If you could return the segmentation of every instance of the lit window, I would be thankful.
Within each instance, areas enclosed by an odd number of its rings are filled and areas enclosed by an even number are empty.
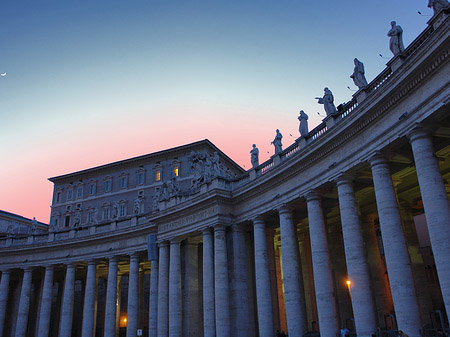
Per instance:
[[[80,185],[77,189],[77,198],[82,198],[83,194],[83,187],[81,186]]]
[[[89,186],[89,194],[91,195],[95,195],[96,193],[96,185],[95,183],[91,183]]]
[[[71,189],[70,188],[67,192],[67,200],[72,200],[73,194],[73,190]]]
[[[178,177],[179,175],[179,169],[178,165],[177,165],[173,167],[173,172],[174,176]]]
[[[161,172],[158,168],[158,170],[156,170],[156,174],[155,179],[156,181],[160,181],[161,179]]]

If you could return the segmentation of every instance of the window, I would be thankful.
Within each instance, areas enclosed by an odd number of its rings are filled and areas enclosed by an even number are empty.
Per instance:
[[[67,193],[67,200],[72,200],[73,196],[73,190],[72,188],[68,190]]]
[[[61,202],[61,198],[62,194],[59,190],[56,194],[56,202],[58,202],[56,203]]]
[[[106,220],[110,218],[110,209],[109,207],[105,207],[104,209],[103,207],[103,220]]]
[[[111,178],[107,178],[104,182],[104,192],[111,192],[112,188],[112,180]]]
[[[83,186],[78,186],[77,189],[77,197],[78,199],[83,197]]]
[[[139,190],[138,193],[138,197],[142,197],[140,198],[144,197],[144,190]]]
[[[79,210],[81,209],[82,205],[81,203],[77,203],[76,205],[76,209]]]
[[[159,169],[156,170],[155,181],[161,181],[161,170]]]
[[[173,176],[178,177],[179,175],[179,167],[180,166],[176,165],[174,166],[173,167]]]
[[[127,204],[125,203],[121,203],[119,209],[119,216],[122,217],[127,215]]]
[[[67,227],[71,226],[70,225],[70,215],[66,215],[65,220],[64,226]]]
[[[127,188],[128,181],[128,177],[125,175],[124,175],[120,177],[120,187],[123,189]]]
[[[137,180],[136,178],[137,182],[136,181],[137,185],[141,185],[144,184],[144,172],[139,172],[137,175]]]
[[[89,194],[91,195],[95,195],[96,193],[96,184],[95,182],[91,182],[89,186]]]

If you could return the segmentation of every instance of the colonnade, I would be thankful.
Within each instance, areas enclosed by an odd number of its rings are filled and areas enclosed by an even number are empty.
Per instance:
[[[292,203],[284,202],[276,208],[281,254],[281,260],[274,261],[273,237],[268,239],[268,213],[255,214],[251,220],[241,224],[219,224],[201,229],[201,237],[191,250],[185,247],[183,255],[181,247],[189,243],[188,235],[159,241],[159,259],[151,262],[148,328],[148,335],[152,337],[205,336],[229,337],[235,335],[271,337],[279,326],[281,312],[285,312],[287,329],[290,337],[301,337],[310,328],[308,316],[316,312],[321,336],[335,336],[340,324],[333,268],[320,185],[301,196],[306,203],[310,246],[306,247],[304,238],[299,241]],[[382,290],[378,277],[368,262],[374,254],[375,236],[373,229],[363,229],[353,184],[354,174],[342,173],[333,181],[338,197],[342,235],[354,323],[358,336],[370,336],[380,324],[379,311],[386,309],[378,292],[392,299],[398,328],[412,337],[418,337],[424,315],[419,301],[399,207],[387,157],[379,152],[367,160],[371,170],[390,290],[389,294]],[[450,210],[448,198],[434,150],[430,131],[420,127],[408,134],[414,157],[418,180],[444,303],[447,313],[450,309]],[[31,336],[48,337],[51,317],[55,266],[47,265],[44,272],[36,333],[26,333],[30,310],[32,282],[32,267],[23,270],[14,336]],[[118,278],[118,256],[109,256],[108,271],[103,336],[115,336],[117,332]],[[139,325],[139,253],[129,253],[129,274],[127,308],[127,337],[135,336]],[[81,337],[95,337],[96,287],[96,259],[88,262],[84,295]],[[58,336],[71,337],[74,313],[75,261],[66,263]],[[3,270],[0,283],[0,336],[3,331],[8,304],[11,270]],[[313,279],[309,275],[305,254],[309,248]],[[248,247],[252,247],[250,268],[248,261]],[[371,231],[370,240],[363,234]],[[279,272],[274,272],[278,263],[281,267]],[[282,286],[274,286],[274,282],[281,282]],[[202,241],[201,250],[197,244]]]

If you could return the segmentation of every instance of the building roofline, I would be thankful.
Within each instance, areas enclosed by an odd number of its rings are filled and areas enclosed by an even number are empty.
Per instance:
[[[161,156],[166,155],[170,153],[179,151],[203,144],[208,146],[212,148],[213,150],[218,152],[237,169],[243,174],[246,171],[210,141],[207,139],[202,140],[187,144],[164,150],[159,151],[152,153],[139,156],[110,163],[79,171],[49,178],[47,179],[53,183],[70,178],[74,178],[78,176],[99,171],[106,169],[112,168],[130,163],[148,159]]]
[[[33,220],[20,215],[2,210],[0,210],[0,217],[4,216],[5,217],[17,219],[18,221],[29,222],[31,223]],[[48,227],[48,224],[38,221],[37,220],[38,225],[44,226]]]

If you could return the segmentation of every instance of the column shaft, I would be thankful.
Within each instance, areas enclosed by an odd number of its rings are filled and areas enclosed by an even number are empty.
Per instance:
[[[214,266],[215,288],[215,304],[216,326],[216,333],[217,337],[230,337],[231,332],[230,325],[230,305],[229,301],[230,297],[228,278],[228,264],[226,240],[226,227],[219,225],[214,228]]]
[[[233,261],[233,276],[235,285],[234,298],[236,305],[236,313],[235,311],[236,319],[235,323],[236,328],[235,333],[238,336],[243,336],[248,333],[249,325],[249,304],[248,297],[247,274],[246,256],[245,237],[245,233],[241,227],[237,225],[233,225],[232,231]]]
[[[377,155],[370,161],[372,172],[376,198],[386,262],[398,328],[403,331],[411,337],[418,337],[421,324],[418,303],[406,244],[403,232],[402,224],[394,188],[392,181],[387,159],[381,155]]]
[[[169,279],[169,337],[181,337],[181,290],[180,247],[180,242],[176,239],[170,241],[170,256]]]
[[[158,304],[157,321],[158,337],[167,337],[169,328],[168,324],[169,294],[169,247],[167,242],[162,242],[159,247],[159,267],[158,290]]]
[[[257,305],[258,319],[259,335],[262,337],[269,337],[274,335],[273,318],[272,299],[270,278],[269,269],[268,252],[266,234],[266,229],[264,220],[258,217],[253,221],[254,225],[254,238],[255,260],[256,293],[257,297]]]
[[[21,291],[19,303],[18,315],[17,319],[15,337],[25,337],[27,332],[28,319],[29,315],[30,301],[32,282],[32,269],[27,267],[24,272]]]
[[[216,335],[215,320],[215,310],[214,287],[214,252],[213,237],[211,229],[208,228],[203,231],[203,310],[204,332],[204,337],[213,337]]]
[[[314,192],[310,192],[307,197],[307,203],[312,259],[317,308],[319,320],[320,336],[334,336],[338,327],[335,295],[331,269],[331,265],[329,251],[327,241],[326,227],[319,195]]]
[[[67,267],[65,279],[63,298],[62,304],[60,324],[60,330],[59,337],[70,337],[72,334],[73,307],[74,298],[75,266],[72,264],[68,264]]]
[[[137,332],[138,322],[138,304],[139,290],[138,286],[139,276],[139,257],[137,253],[130,255],[130,266],[129,277],[128,292],[127,315],[127,322],[126,337],[135,337]]]
[[[45,272],[43,290],[39,317],[38,330],[38,337],[48,337],[49,332],[52,300],[53,283],[54,267],[52,266],[47,266]]]
[[[110,336],[114,337],[116,328],[116,313],[117,291],[117,269],[118,271],[117,258],[112,256],[109,260],[109,268],[108,273],[107,288],[105,310],[105,315],[104,336],[106,337]]]
[[[5,321],[6,311],[8,299],[9,290],[10,276],[10,270],[2,271],[0,286],[0,337],[4,336],[3,335],[4,325]]]
[[[152,261],[151,264],[150,292],[149,307],[149,337],[157,337],[157,323],[158,301],[158,261]]]
[[[279,209],[281,244],[281,253],[285,301],[287,321],[287,327],[289,336],[298,337],[303,336],[307,328],[306,309],[303,283],[298,244],[297,233],[294,227],[291,211],[284,206]]]
[[[413,131],[410,136],[410,142],[412,147],[419,185],[422,197],[429,234],[444,303],[448,315],[450,315],[450,244],[450,208],[449,201],[433,146],[431,134],[425,129],[420,128]]]
[[[371,292],[369,270],[366,261],[364,251],[364,244],[361,231],[357,206],[351,179],[343,175],[337,182],[342,230],[345,252],[347,271],[350,282],[351,299],[357,335],[362,336],[369,336],[376,331],[376,314]]]
[[[96,281],[96,261],[89,261],[86,280],[84,301],[82,323],[82,337],[92,337],[94,332],[95,309]]]

